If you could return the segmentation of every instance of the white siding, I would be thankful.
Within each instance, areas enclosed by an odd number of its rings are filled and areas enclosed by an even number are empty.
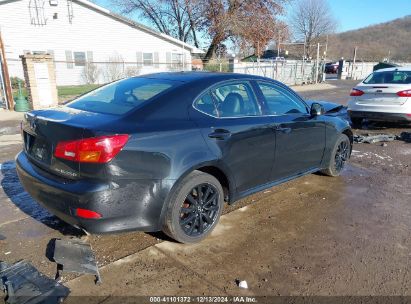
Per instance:
[[[103,71],[110,56],[121,57],[126,63],[125,67],[132,67],[138,70],[140,74],[165,70],[169,65],[165,64],[170,53],[184,53],[186,69],[191,65],[191,55],[189,51],[177,43],[173,43],[119,21],[109,16],[76,2],[72,2],[73,17],[71,24],[69,20],[68,0],[58,0],[58,6],[50,6],[49,1],[44,1],[44,14],[47,25],[31,25],[29,4],[30,0],[22,0],[0,4],[0,28],[5,45],[9,68],[11,76],[23,77],[21,63],[19,57],[25,51],[52,51],[56,62],[57,85],[83,84],[82,74],[84,67],[78,66],[67,68],[71,65],[66,63],[67,50],[74,59],[74,52],[83,52],[91,57]],[[162,63],[161,68],[145,66],[137,62],[137,56],[142,53],[153,53],[153,60]],[[106,82],[102,75],[98,82]],[[53,15],[57,13],[57,19],[53,19]]]

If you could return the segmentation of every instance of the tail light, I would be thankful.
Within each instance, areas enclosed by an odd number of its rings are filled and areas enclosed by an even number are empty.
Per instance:
[[[397,95],[400,97],[411,97],[411,90],[406,90],[398,92],[397,91]]]
[[[99,219],[102,217],[101,214],[97,213],[97,212],[86,209],[77,208],[76,211],[76,216],[87,219]]]
[[[96,163],[106,163],[112,160],[121,150],[127,142],[129,137],[128,135],[115,135],[111,136],[104,136],[71,141],[62,141],[57,144],[54,155],[55,157],[69,160],[77,162]]]
[[[365,93],[363,91],[353,88],[350,93],[350,96],[361,96]]]

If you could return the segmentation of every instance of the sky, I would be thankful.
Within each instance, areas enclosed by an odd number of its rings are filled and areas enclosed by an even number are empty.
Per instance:
[[[351,30],[375,24],[381,23],[409,15],[411,15],[411,0],[328,0],[331,9],[338,22],[337,32],[341,32]]]
[[[411,14],[411,0],[328,0],[332,12],[335,17],[338,24],[337,29],[338,32],[342,32],[388,21],[406,16]],[[95,3],[112,10],[114,10],[110,5],[110,0],[94,0]]]

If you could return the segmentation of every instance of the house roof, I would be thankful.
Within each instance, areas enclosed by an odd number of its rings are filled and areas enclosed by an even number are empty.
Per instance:
[[[130,26],[150,34],[159,38],[170,42],[180,47],[189,50],[191,53],[200,54],[205,52],[191,45],[177,39],[168,35],[158,32],[140,23],[134,21],[128,18],[121,15],[115,13],[109,10],[87,0],[70,0],[72,1],[89,8],[95,11],[105,15]],[[6,4],[12,2],[19,1],[23,0],[0,0],[0,4]]]

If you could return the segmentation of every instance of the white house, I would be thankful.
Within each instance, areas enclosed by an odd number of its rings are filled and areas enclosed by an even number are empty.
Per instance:
[[[19,56],[25,53],[48,53],[54,56],[56,68],[57,85],[73,85],[86,83],[91,78],[96,78],[95,82],[102,83],[124,76],[171,70],[191,70],[191,54],[203,52],[194,47],[172,37],[155,31],[141,24],[132,21],[86,0],[0,0],[0,30],[6,54],[10,76],[23,77],[22,65]]]

